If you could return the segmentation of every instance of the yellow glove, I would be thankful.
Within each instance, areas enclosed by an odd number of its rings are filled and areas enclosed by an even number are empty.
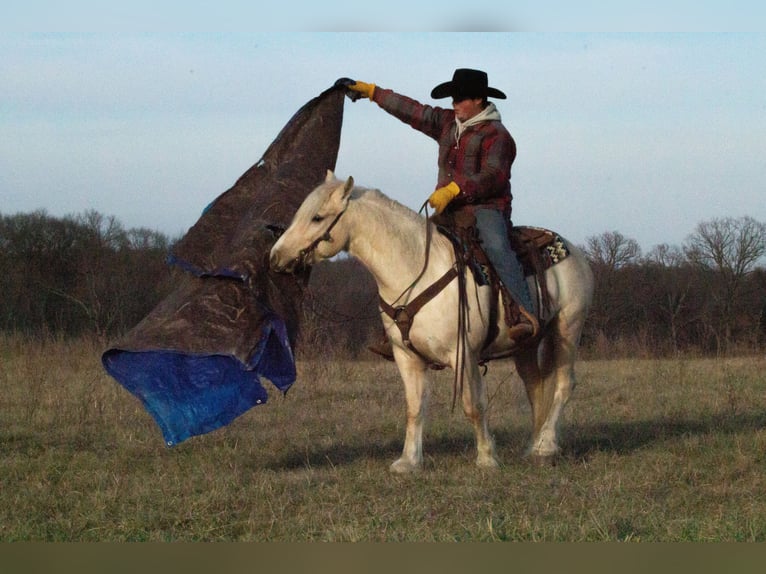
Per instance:
[[[460,187],[453,181],[446,186],[436,189],[429,198],[429,205],[435,209],[437,214],[439,214],[445,209],[452,199],[460,193]]]
[[[372,100],[376,86],[375,84],[356,81],[352,85],[348,86],[348,89],[357,92],[362,96]]]

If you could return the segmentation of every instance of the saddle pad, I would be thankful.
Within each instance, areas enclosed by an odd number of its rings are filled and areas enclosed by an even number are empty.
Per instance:
[[[566,242],[557,234],[547,229],[527,226],[517,226],[510,229],[509,236],[512,247],[518,256],[526,275],[534,275],[549,268],[562,261],[571,254]]]

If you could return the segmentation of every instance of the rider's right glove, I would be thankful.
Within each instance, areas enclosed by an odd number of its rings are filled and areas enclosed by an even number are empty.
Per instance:
[[[348,94],[352,101],[355,101],[361,97],[365,97],[372,100],[376,86],[375,84],[362,82],[349,79],[350,78],[340,78],[335,83],[336,86],[343,85],[351,92]]]

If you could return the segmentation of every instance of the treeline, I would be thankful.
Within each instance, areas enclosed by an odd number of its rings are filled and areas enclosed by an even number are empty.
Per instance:
[[[172,289],[171,272],[164,262],[171,243],[166,235],[144,228],[126,229],[114,218],[90,211],[80,215],[55,218],[41,210],[32,213],[0,216],[0,331],[37,337],[53,335],[76,336],[91,334],[106,338],[129,329],[153,308]]]
[[[589,237],[581,247],[590,260],[597,282],[593,308],[583,338],[584,351],[592,356],[659,356],[679,353],[716,354],[759,351],[766,342],[766,268],[762,266],[766,248],[766,226],[749,217],[717,219],[699,224],[681,246],[659,245],[644,254],[637,242],[614,230]],[[40,210],[30,214],[0,215],[0,331],[31,336],[73,336],[94,335],[107,340],[132,328],[174,288],[177,271],[164,262],[174,240],[148,228],[126,229],[115,219],[93,211],[57,219]],[[307,355],[364,356],[366,346],[382,335],[374,281],[360,263],[347,257],[315,266],[305,297],[299,352]]]
[[[766,226],[750,217],[716,219],[698,224],[682,246],[657,245],[644,255],[636,242],[615,231],[588,238],[584,249],[590,260],[597,287],[585,334],[585,345],[596,349],[598,355],[618,353],[624,355],[643,353],[663,355],[691,352],[702,354],[725,354],[731,352],[750,352],[761,348],[766,340],[766,269],[761,265],[766,254]]]

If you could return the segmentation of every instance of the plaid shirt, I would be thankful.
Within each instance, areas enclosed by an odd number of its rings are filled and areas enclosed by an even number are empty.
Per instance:
[[[512,198],[510,182],[511,167],[516,155],[515,141],[500,121],[488,121],[466,128],[457,142],[454,110],[424,105],[412,99],[377,86],[372,99],[385,111],[437,141],[439,145],[437,189],[454,181],[460,188],[460,194],[448,205],[447,209],[486,207],[502,210],[510,220]]]

